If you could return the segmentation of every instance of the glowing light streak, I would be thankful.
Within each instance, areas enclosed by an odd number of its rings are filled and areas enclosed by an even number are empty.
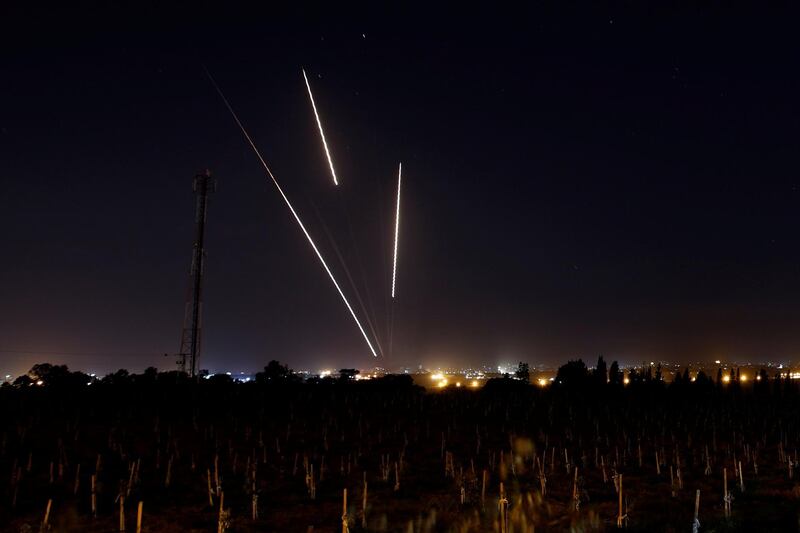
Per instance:
[[[398,173],[397,199],[396,208],[396,220],[394,246],[392,280],[392,286],[391,295],[393,299],[395,297],[396,279],[398,248],[399,235],[400,213],[401,186],[402,172],[402,163],[400,163]]]
[[[335,185],[338,186],[338,182],[328,147],[319,115],[315,103],[308,79],[304,69],[302,71],[307,88],[310,100],[319,130],[324,149],[329,165],[333,180]]]
[[[370,341],[362,325],[333,274],[291,203],[263,158],[260,152],[222,91],[208,70],[205,69],[207,75],[254,152],[286,204],[303,233],[317,256],[319,260],[338,292],[359,329],[374,357],[378,356]]]

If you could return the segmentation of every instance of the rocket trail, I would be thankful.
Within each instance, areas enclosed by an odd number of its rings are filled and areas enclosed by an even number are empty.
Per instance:
[[[393,261],[392,282],[392,286],[391,295],[393,299],[395,296],[396,274],[397,267],[398,245],[399,236],[400,214],[401,183],[402,175],[402,163],[399,164],[398,179],[397,192],[396,215]]]
[[[324,149],[329,165],[333,180],[335,185],[338,186],[338,182],[332,161],[332,159],[327,144],[319,115],[315,103],[309,82],[304,69],[302,71],[310,100],[319,130]]]
[[[356,283],[346,263],[345,259],[330,230],[322,217],[320,212],[312,202],[318,219],[322,226],[330,243],[336,254],[360,305],[363,314],[375,340],[379,353],[383,356],[383,350],[380,338],[373,322],[374,318],[374,311],[372,311],[372,319],[366,307]],[[365,286],[368,288],[365,279]]]
[[[209,79],[241,131],[283,199],[325,270],[338,292],[365,340],[373,356],[378,356],[362,325],[333,274],[291,203],[263,158],[263,157],[222,91],[209,71],[204,66],[204,69]]]

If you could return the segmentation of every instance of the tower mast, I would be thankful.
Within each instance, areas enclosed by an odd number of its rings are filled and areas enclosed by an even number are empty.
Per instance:
[[[192,378],[196,375],[198,358],[200,353],[201,343],[202,293],[205,255],[204,240],[208,194],[216,191],[216,180],[211,177],[211,172],[208,170],[195,176],[193,184],[193,190],[197,199],[195,221],[196,229],[190,274],[190,291],[186,300],[180,351],[179,350],[177,363],[180,371],[187,372]],[[189,360],[187,367],[187,356]]]

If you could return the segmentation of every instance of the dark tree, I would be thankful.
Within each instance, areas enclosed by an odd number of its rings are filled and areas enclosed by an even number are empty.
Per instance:
[[[136,384],[150,385],[154,385],[157,381],[158,373],[157,369],[154,367],[148,367],[142,374],[133,376],[133,379]]]
[[[609,384],[614,385],[622,385],[624,377],[622,372],[620,371],[618,361],[613,361],[610,366],[608,376]]]
[[[360,374],[360,370],[349,368],[340,369],[339,374],[340,380],[345,381],[354,380],[356,375]]]
[[[185,383],[190,380],[190,379],[187,373],[176,370],[171,371],[163,372],[158,373],[157,378],[157,382],[159,385],[172,386]]]
[[[264,367],[264,371],[256,374],[256,382],[261,383],[267,383],[279,381],[285,381],[289,379],[289,377],[293,375],[292,370],[286,365],[282,364],[276,360],[272,360]]]
[[[48,363],[35,364],[28,373],[29,377],[34,381],[42,381],[44,385],[66,385],[69,380],[70,374],[67,365],[52,365]]]
[[[559,368],[555,379],[555,383],[567,386],[583,386],[589,381],[589,373],[585,364],[581,358],[576,361],[570,361]]]
[[[131,377],[128,371],[124,369],[119,369],[116,373],[106,375],[102,380],[103,383],[109,384],[117,386],[131,383]]]
[[[515,372],[515,377],[519,380],[529,384],[530,378],[529,364],[526,362],[519,362],[517,370]]]
[[[27,375],[23,374],[15,379],[13,383],[14,386],[22,387],[26,387],[31,385],[35,382]]]
[[[234,382],[233,378],[229,375],[224,373],[222,374],[214,374],[204,381],[213,385],[218,386],[225,386],[232,385]]]
[[[608,382],[607,370],[607,366],[605,361],[602,355],[598,359],[597,365],[593,372],[593,377],[595,382],[600,385],[604,385]]]

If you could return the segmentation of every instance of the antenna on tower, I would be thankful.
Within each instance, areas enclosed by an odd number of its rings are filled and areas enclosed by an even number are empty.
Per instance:
[[[179,370],[194,377],[197,371],[197,363],[200,353],[201,341],[202,297],[203,275],[205,258],[204,239],[208,194],[216,191],[216,180],[211,177],[211,172],[208,170],[196,175],[193,182],[193,190],[197,199],[195,220],[196,230],[190,273],[190,286],[186,301],[180,350],[177,356],[177,363]]]

